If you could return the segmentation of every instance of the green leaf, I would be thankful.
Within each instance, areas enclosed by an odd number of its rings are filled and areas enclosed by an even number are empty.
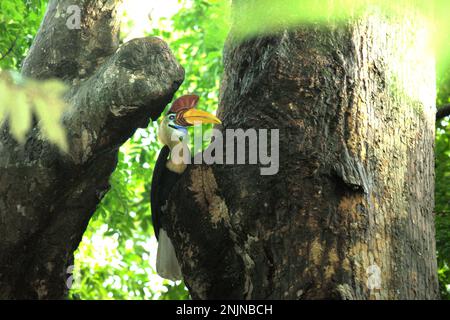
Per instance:
[[[32,116],[32,110],[25,92],[18,90],[14,94],[14,99],[9,99],[9,118],[10,130],[14,138],[21,143],[24,143],[25,137],[31,126]]]

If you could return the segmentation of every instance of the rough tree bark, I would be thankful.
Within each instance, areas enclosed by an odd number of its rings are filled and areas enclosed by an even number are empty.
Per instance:
[[[174,242],[186,282],[193,298],[312,299],[437,299],[438,295],[434,226],[434,154],[435,90],[433,57],[426,51],[421,20],[414,16],[389,18],[369,13],[344,23],[315,24],[236,42],[232,32],[225,49],[225,71],[222,87],[219,115],[223,121],[222,130],[238,128],[280,128],[280,172],[273,176],[261,176],[256,165],[191,165],[172,194],[169,205],[169,234]]]
[[[24,146],[18,145],[8,133],[7,127],[0,131],[0,299],[27,298],[64,298],[67,290],[68,267],[73,264],[73,252],[77,247],[97,204],[109,188],[108,179],[116,165],[118,149],[133,133],[139,127],[146,127],[150,119],[156,119],[170,100],[184,79],[184,72],[164,42],[156,38],[137,39],[124,44],[119,48],[119,19],[118,8],[121,0],[51,0],[44,20],[23,67],[22,74],[42,80],[54,76],[65,81],[71,88],[67,96],[70,107],[64,116],[63,122],[67,130],[70,150],[67,154],[62,154],[53,146],[39,138],[37,125],[30,133]],[[81,10],[81,29],[69,29],[66,24],[68,18],[67,7],[77,5]]]

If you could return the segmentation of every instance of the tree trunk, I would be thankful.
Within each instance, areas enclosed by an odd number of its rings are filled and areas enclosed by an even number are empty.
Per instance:
[[[65,81],[71,88],[67,96],[70,107],[64,116],[63,122],[66,128],[70,149],[67,154],[62,154],[53,146],[39,138],[37,125],[29,134],[25,145],[18,145],[9,134],[7,128],[2,128],[0,134],[0,266],[0,299],[34,299],[65,298],[68,289],[66,283],[73,260],[73,252],[77,247],[92,215],[109,186],[108,180],[117,163],[118,148],[131,136],[138,127],[147,127],[150,118],[156,120],[184,79],[184,71],[174,58],[166,44],[157,38],[144,38],[131,41],[118,48],[119,15],[118,10],[121,1],[93,0],[50,0],[46,15],[23,67],[22,74],[39,79],[57,77]],[[81,21],[80,28],[69,28],[68,20],[73,18],[68,13],[68,7],[76,5],[80,9]]]
[[[437,299],[438,293],[434,224],[434,154],[435,80],[433,56],[429,54],[421,19],[411,16],[388,18],[374,13],[342,23],[313,24],[239,42],[231,34],[225,49],[225,71],[222,87],[219,115],[223,122],[221,129],[260,128],[280,130],[280,162],[278,175],[262,176],[258,165],[191,165],[175,189],[169,203],[169,236],[173,239],[187,285],[193,298],[202,299]]]

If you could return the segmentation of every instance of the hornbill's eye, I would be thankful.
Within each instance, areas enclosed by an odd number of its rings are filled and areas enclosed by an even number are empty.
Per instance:
[[[175,115],[169,115],[169,120],[175,120],[176,116],[175,118]]]

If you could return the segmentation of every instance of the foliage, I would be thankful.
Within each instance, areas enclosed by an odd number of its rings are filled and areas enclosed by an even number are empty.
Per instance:
[[[98,208],[92,219],[76,254],[75,277],[75,286],[71,291],[71,298],[88,299],[185,299],[189,297],[183,283],[175,283],[159,278],[155,273],[156,240],[153,235],[150,207],[150,186],[153,167],[161,147],[156,138],[156,122],[144,130],[139,130],[120,150],[118,166],[111,178],[112,187]],[[205,110],[214,111],[218,105],[219,83],[223,68],[221,58],[228,24],[225,15],[221,14],[224,3],[220,1],[195,1],[191,3],[186,1],[179,13],[172,17],[172,23],[164,25],[164,29],[154,29],[148,34],[161,37],[169,44],[176,57],[185,68],[186,78],[178,94],[196,93],[201,97],[199,107]]]
[[[435,201],[436,205],[435,209],[436,215],[436,243],[438,254],[438,258],[439,278],[442,297],[446,299],[450,299],[450,116],[448,118],[438,122],[436,128],[436,172]],[[450,71],[438,77],[438,99],[437,104],[440,105],[450,103]]]
[[[294,28],[301,24],[314,24],[328,21],[332,19],[338,22],[344,21],[348,18],[367,12],[368,8],[374,12],[380,12],[387,16],[398,14],[411,16],[416,12],[428,18],[429,26],[432,30],[430,44],[435,50],[440,61],[439,71],[445,70],[450,64],[450,39],[448,31],[450,27],[450,19],[447,18],[450,11],[450,2],[446,0],[431,0],[427,1],[415,0],[325,0],[318,1],[314,0],[236,0],[236,19],[240,22],[233,26],[233,32],[239,40],[259,34],[273,33],[288,27]]]
[[[65,133],[63,128],[59,121],[66,107],[63,96],[66,91],[66,87],[61,81],[55,80],[37,81],[30,79],[26,79],[16,72],[4,72],[0,74],[0,126],[7,121],[11,134],[18,142],[22,143],[25,141],[26,135],[31,128],[33,114],[40,120],[39,124],[42,136],[55,144],[66,152],[68,148]],[[53,112],[48,112],[50,107]]]
[[[436,185],[435,189],[436,205],[436,242],[438,257],[439,276],[441,291],[443,298],[450,299],[450,186],[450,122],[448,119],[440,122],[437,126],[436,149]]]
[[[36,33],[44,14],[47,2],[46,0],[1,0],[0,5],[0,124],[7,122],[14,138],[20,142],[24,142],[26,135],[31,127],[33,114],[38,118],[41,131],[43,137],[54,143],[63,150],[67,150],[67,144],[65,134],[59,120],[66,106],[63,100],[63,95],[65,91],[65,86],[57,80],[39,81],[24,78],[15,70],[19,69]],[[50,105],[53,112],[47,112]]]
[[[42,19],[46,8],[47,0],[1,0],[0,5],[0,70],[5,69],[19,69],[22,62],[30,46]]]

